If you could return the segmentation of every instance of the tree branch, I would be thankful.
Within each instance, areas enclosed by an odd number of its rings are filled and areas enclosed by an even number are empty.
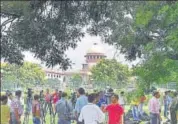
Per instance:
[[[13,13],[2,12],[2,10],[0,13],[1,15],[10,16],[17,18],[20,18],[21,16],[22,15],[18,15]]]

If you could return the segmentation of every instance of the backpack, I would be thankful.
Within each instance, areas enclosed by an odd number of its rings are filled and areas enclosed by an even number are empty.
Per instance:
[[[68,121],[75,120],[76,119],[75,115],[70,112],[70,107],[67,101],[65,101],[65,104],[66,110],[64,114],[66,118],[66,120],[70,120]]]

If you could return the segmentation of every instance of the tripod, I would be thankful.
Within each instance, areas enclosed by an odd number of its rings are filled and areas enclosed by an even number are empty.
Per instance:
[[[50,124],[55,124],[55,114],[53,109],[51,99],[50,102],[45,102],[44,109],[45,109],[44,114],[44,120],[48,111],[49,111],[50,117]]]
[[[32,98],[31,97],[27,97],[26,104],[25,112],[24,115],[25,113],[23,124],[28,124],[29,122],[29,116],[31,111],[32,103]]]
[[[47,123],[45,121],[45,115],[44,108],[45,102],[42,100],[40,100],[40,104],[41,116],[42,124],[43,124]]]

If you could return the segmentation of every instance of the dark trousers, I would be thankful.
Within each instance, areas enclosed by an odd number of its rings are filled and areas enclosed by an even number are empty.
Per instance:
[[[160,120],[158,115],[154,113],[150,113],[150,117],[151,121],[150,119],[150,124],[160,124]]]
[[[77,122],[77,124],[84,124],[84,120],[83,122]]]
[[[84,119],[83,122],[79,122],[78,119],[80,115],[80,114],[79,112],[77,119],[76,117],[77,121],[77,124],[84,124]]]
[[[177,124],[177,115],[176,111],[170,111],[171,119],[171,124]]]
[[[167,117],[168,109],[168,105],[164,105],[164,117]]]

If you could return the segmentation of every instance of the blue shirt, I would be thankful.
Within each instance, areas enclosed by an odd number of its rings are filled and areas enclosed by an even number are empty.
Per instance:
[[[102,104],[106,104],[106,100],[103,96],[103,98],[101,98],[97,104],[100,108]]]
[[[75,111],[79,114],[80,113],[82,108],[86,105],[88,104],[88,98],[84,95],[82,95],[78,98],[77,99],[75,107]]]
[[[58,118],[62,119],[66,118],[66,115],[65,114],[72,112],[72,107],[70,103],[64,98],[63,97],[59,100],[58,101],[56,105],[56,113],[58,114]]]
[[[169,95],[167,98],[167,104],[170,105],[172,101],[172,99]]]

